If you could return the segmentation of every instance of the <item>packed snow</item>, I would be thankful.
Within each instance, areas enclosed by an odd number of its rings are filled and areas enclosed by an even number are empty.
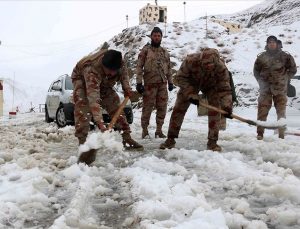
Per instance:
[[[0,204],[2,210],[0,216],[0,228],[174,228],[300,228],[300,180],[300,149],[299,136],[289,135],[280,140],[274,130],[267,130],[263,141],[256,140],[256,128],[236,120],[227,120],[227,130],[220,132],[219,144],[223,147],[223,152],[219,153],[206,150],[207,132],[207,116],[198,117],[196,106],[191,106],[187,114],[175,148],[170,150],[158,150],[162,139],[141,139],[141,131],[139,121],[141,114],[139,110],[135,111],[135,121],[132,127],[133,137],[146,148],[143,152],[126,152],[120,146],[121,138],[118,133],[101,133],[96,131],[90,134],[87,145],[99,149],[99,139],[106,142],[98,152],[96,160],[91,167],[76,163],[78,155],[78,143],[74,135],[74,127],[70,126],[58,129],[54,123],[48,125],[44,121],[44,115],[39,113],[20,114],[14,119],[3,118],[1,122],[0,171],[1,175],[0,190]],[[288,106],[287,130],[300,132],[299,110]],[[234,108],[234,113],[255,120],[257,110],[253,107],[247,108]],[[152,115],[150,133],[153,138],[155,127],[155,119]],[[269,121],[276,120],[275,110],[272,108]],[[163,129],[166,133],[170,115],[169,113]]]

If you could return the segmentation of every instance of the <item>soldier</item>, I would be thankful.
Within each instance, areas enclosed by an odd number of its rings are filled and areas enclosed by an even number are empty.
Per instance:
[[[209,104],[219,108],[221,107],[228,113],[227,118],[231,118],[232,110],[232,92],[230,82],[230,77],[227,69],[224,63],[220,58],[218,51],[216,49],[206,48],[202,52],[189,55],[186,58],[183,62],[175,78],[178,85],[180,87],[170,120],[167,140],[160,146],[161,149],[172,148],[175,146],[175,138],[177,138],[186,112],[191,103],[199,106],[199,98],[198,94],[200,90],[206,96]],[[209,130],[208,135],[207,150],[221,151],[221,147],[217,143],[219,131],[219,124],[221,115],[217,111],[208,110],[208,124]]]
[[[281,47],[278,47],[278,39],[274,36],[269,36],[267,39],[266,51],[258,55],[258,56],[254,64],[254,75],[259,85],[258,110],[257,119],[262,121],[266,121],[269,111],[272,105],[272,100],[273,100],[277,115],[277,119],[286,118],[287,88],[288,80],[292,78],[297,71],[296,65],[293,57],[289,54],[281,50]],[[257,139],[262,141],[264,132],[264,128],[258,126],[257,131]],[[284,129],[280,127],[279,132],[279,138],[284,138]]]
[[[156,116],[156,125],[155,137],[163,138],[167,137],[162,133],[162,128],[166,114],[167,109],[168,93],[167,88],[170,92],[174,88],[172,80],[171,71],[170,57],[168,51],[164,48],[160,46],[162,38],[162,32],[159,27],[154,27],[151,33],[151,45],[149,44],[145,45],[139,54],[138,59],[137,67],[136,90],[141,94],[143,94],[143,104],[141,120],[142,132],[142,138],[149,136],[148,129],[149,122],[151,114],[155,107],[157,111]]]
[[[127,70],[123,60],[121,52],[114,50],[101,49],[100,51],[82,58],[77,64],[73,70],[71,78],[74,86],[74,91],[73,96],[75,107],[74,113],[75,121],[75,136],[79,139],[79,144],[83,144],[86,140],[88,134],[91,118],[93,117],[95,123],[103,133],[106,129],[102,117],[101,107],[105,108],[110,116],[111,118],[117,110],[120,103],[119,97],[113,88],[116,82],[121,82],[122,87],[125,96],[130,96],[132,93],[127,73]],[[127,144],[130,149],[136,149],[140,150],[144,147],[133,140],[130,135],[130,128],[125,117],[121,114],[116,123],[116,128],[123,131],[122,135],[124,148]],[[80,155],[78,162],[83,162],[87,164],[91,164],[95,160],[96,150],[93,149]]]

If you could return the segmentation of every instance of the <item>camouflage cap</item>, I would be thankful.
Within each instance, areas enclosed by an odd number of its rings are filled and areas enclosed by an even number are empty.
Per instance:
[[[211,63],[215,63],[219,61],[220,58],[218,50],[213,48],[207,48],[203,50],[200,56],[200,59],[203,64]]]

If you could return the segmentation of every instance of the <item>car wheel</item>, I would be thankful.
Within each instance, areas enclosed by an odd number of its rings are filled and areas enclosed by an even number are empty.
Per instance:
[[[46,123],[50,123],[54,121],[53,119],[49,117],[49,115],[48,110],[46,104],[45,106],[45,121]]]
[[[125,107],[124,110],[125,115],[128,123],[131,124],[133,123],[133,112],[131,107],[129,108],[130,107]]]
[[[65,114],[63,105],[60,105],[58,109],[57,108],[56,117],[56,122],[59,128],[60,127],[65,127],[67,124],[67,122]]]
[[[289,84],[288,83],[287,96],[290,97],[295,97],[296,95],[296,89],[293,85]]]

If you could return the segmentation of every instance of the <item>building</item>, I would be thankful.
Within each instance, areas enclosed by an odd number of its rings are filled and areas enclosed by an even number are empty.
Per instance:
[[[154,23],[163,22],[167,22],[167,7],[165,6],[151,5],[149,3],[139,11],[139,24],[149,23],[156,22]]]
[[[0,116],[3,116],[3,80],[0,79]]]
[[[226,32],[229,34],[236,33],[240,32],[242,29],[241,25],[236,23],[220,20],[213,18],[212,17],[211,21],[219,24],[226,28]]]

